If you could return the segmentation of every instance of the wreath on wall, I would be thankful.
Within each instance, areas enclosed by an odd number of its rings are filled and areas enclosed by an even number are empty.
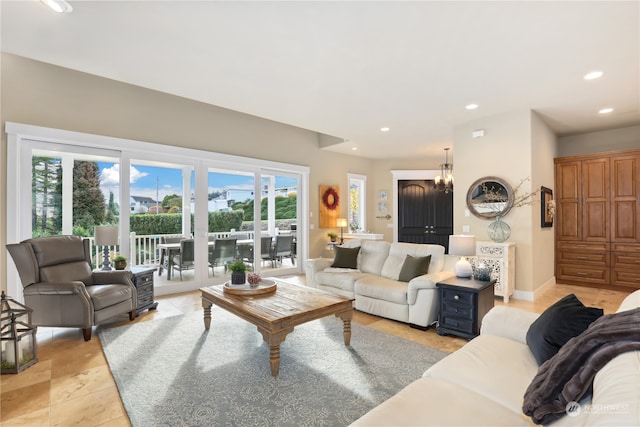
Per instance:
[[[329,187],[322,196],[322,200],[323,204],[327,209],[331,210],[335,210],[339,205],[339,195],[333,187]]]

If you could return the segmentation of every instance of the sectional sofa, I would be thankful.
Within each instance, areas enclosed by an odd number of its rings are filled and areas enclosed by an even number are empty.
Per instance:
[[[351,427],[393,426],[533,426],[532,419],[523,413],[524,394],[540,368],[525,339],[529,327],[538,318],[537,314],[505,306],[496,306],[484,318],[480,335],[430,368],[418,379],[353,423]],[[640,426],[640,351],[627,351],[616,356],[597,371],[593,380],[593,395],[578,402],[566,404],[570,411],[565,415],[564,401],[557,411],[560,417],[549,425],[555,426]],[[640,290],[629,295],[616,311],[637,320],[640,297]],[[628,327],[640,331],[638,323],[631,323]]]
[[[418,328],[425,329],[437,321],[438,309],[437,282],[455,276],[454,267],[458,259],[444,254],[444,247],[440,245],[403,243],[401,242],[391,243],[383,241],[354,239],[346,242],[343,247],[347,249],[359,247],[356,263],[348,267],[332,267],[335,259],[323,258],[305,260],[306,285],[355,299],[355,308],[360,311],[407,323]],[[426,274],[420,274],[407,281],[399,280],[406,272],[407,262],[430,256]]]

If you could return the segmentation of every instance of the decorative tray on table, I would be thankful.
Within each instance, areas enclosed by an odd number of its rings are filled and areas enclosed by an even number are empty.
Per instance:
[[[257,295],[270,293],[276,291],[277,285],[275,281],[267,279],[261,279],[257,285],[251,285],[247,283],[239,285],[234,285],[229,282],[225,282],[223,286],[223,291],[230,294],[237,295]]]

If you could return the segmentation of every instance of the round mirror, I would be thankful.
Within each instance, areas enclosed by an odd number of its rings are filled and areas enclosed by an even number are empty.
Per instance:
[[[512,187],[504,180],[493,176],[489,176],[478,179],[468,189],[466,200],[468,208],[473,215],[479,218],[488,219],[506,215],[512,207],[514,202],[514,195]]]

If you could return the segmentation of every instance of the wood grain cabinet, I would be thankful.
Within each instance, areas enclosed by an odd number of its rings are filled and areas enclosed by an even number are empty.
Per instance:
[[[561,283],[580,285],[625,287],[636,289],[640,288],[640,195],[640,150],[624,151],[555,159],[556,225],[556,279]]]

